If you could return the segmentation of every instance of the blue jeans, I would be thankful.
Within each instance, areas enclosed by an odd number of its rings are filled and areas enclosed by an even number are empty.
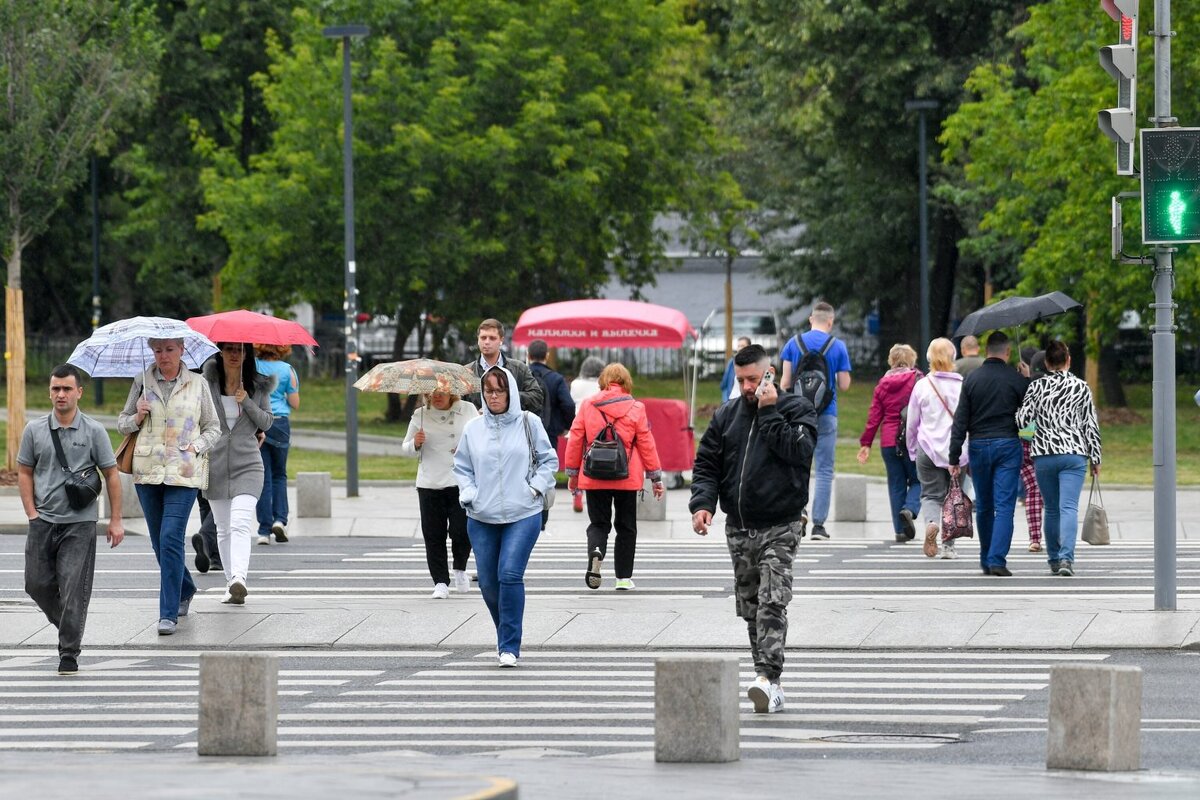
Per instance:
[[[288,451],[290,446],[290,424],[289,417],[275,417],[271,428],[266,433],[266,438],[260,450],[264,468],[264,483],[256,509],[260,536],[270,536],[273,523],[278,522],[286,526],[289,512],[287,492],[287,476],[286,472]]]
[[[814,489],[811,497],[812,507],[812,522],[817,525],[823,525],[828,515],[832,486],[838,427],[838,417],[833,414],[823,414],[818,417],[817,433],[818,437],[814,451],[813,463]]]
[[[1023,457],[1020,438],[975,439],[971,438],[968,448],[971,473],[976,495],[976,524],[980,546],[980,563],[982,568],[1005,567],[1013,532],[1017,489],[1020,482],[1019,474]]]
[[[160,569],[160,604],[159,619],[177,620],[180,600],[190,600],[197,589],[184,561],[186,525],[198,492],[195,488],[160,485],[137,484],[136,489],[148,527],[152,546]]]
[[[898,535],[904,531],[899,512],[907,507],[915,519],[919,518],[921,486],[918,476],[915,462],[906,456],[897,455],[894,447],[881,446],[881,453],[885,467],[894,532]]]
[[[477,566],[479,588],[497,629],[498,652],[520,655],[525,594],[523,577],[533,548],[540,532],[541,516],[539,512],[521,520],[505,524],[486,523],[468,517],[467,529]]]
[[[1079,514],[1079,502],[1087,468],[1087,458],[1077,454],[1056,454],[1033,457],[1038,486],[1044,498],[1043,530],[1048,561],[1073,561]]]

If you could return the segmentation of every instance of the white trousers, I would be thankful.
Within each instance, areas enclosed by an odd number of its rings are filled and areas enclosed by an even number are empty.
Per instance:
[[[240,494],[231,499],[209,500],[217,532],[218,547],[227,585],[235,578],[246,581],[250,554],[252,533],[257,527],[256,507],[258,499],[248,494]]]

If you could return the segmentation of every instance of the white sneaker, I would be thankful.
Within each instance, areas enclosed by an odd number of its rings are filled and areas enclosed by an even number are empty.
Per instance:
[[[257,545],[271,545],[271,540],[270,536],[261,535],[257,537]]]
[[[632,579],[627,578],[625,579],[618,579],[615,584],[615,589],[619,591],[627,591],[635,589],[635,585]]]
[[[453,577],[454,591],[461,593],[465,593],[469,592],[471,587],[469,578],[466,572],[462,570],[454,570]]]
[[[784,692],[781,685],[777,684],[771,684],[770,694],[770,698],[768,706],[768,713],[774,713],[783,711],[785,699]]]
[[[508,652],[499,653],[499,667],[504,668],[513,668],[517,666],[518,659],[515,654]]]
[[[436,583],[430,598],[435,599],[447,599],[449,596],[449,588],[447,584],[443,583]]]
[[[949,540],[949,541],[942,543],[940,557],[943,559],[954,559],[958,557],[954,540]]]
[[[754,708],[754,713],[767,713],[769,708],[771,693],[771,683],[765,676],[757,676],[755,680],[750,683],[747,688],[747,695],[752,703]]]

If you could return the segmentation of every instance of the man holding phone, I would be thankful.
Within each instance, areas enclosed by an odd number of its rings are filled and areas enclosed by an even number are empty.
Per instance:
[[[792,595],[792,565],[799,539],[817,430],[817,416],[811,402],[803,396],[779,393],[773,381],[774,373],[764,348],[753,343],[734,355],[735,377],[741,398],[720,406],[702,439],[695,460],[690,505],[695,533],[706,536],[718,502],[726,516],[725,531],[734,569],[736,611],[746,622],[757,676],[746,689],[756,713],[772,713],[783,710],[784,694],[780,684],[787,630],[787,607]]]

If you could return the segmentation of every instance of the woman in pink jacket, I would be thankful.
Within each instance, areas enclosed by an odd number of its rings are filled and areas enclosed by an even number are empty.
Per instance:
[[[916,350],[905,344],[896,344],[890,350],[888,359],[889,369],[876,385],[865,428],[860,440],[859,464],[867,463],[876,431],[880,432],[883,459],[886,472],[895,538],[898,543],[914,539],[916,531],[914,521],[920,509],[920,486],[914,461],[909,455],[901,437],[899,453],[897,438],[902,431],[903,419],[914,385],[923,374],[915,368]]]
[[[586,490],[586,502],[590,523],[586,531],[589,555],[585,581],[588,588],[597,589],[601,586],[601,566],[606,554],[609,533],[616,522],[615,573],[617,590],[633,590],[632,574],[635,555],[637,493],[642,490],[645,476],[652,481],[654,497],[660,498],[664,491],[659,460],[654,440],[650,432],[644,405],[632,397],[633,380],[628,370],[619,362],[604,367],[597,381],[602,390],[583,401],[578,408],[568,439],[564,462],[569,479],[568,486],[573,493],[576,489]],[[610,423],[628,457],[628,474],[626,478],[600,480],[589,476],[581,469],[587,448]]]

